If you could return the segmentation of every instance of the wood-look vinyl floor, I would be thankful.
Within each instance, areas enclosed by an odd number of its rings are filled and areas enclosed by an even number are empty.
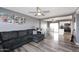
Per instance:
[[[15,49],[15,52],[79,52],[79,47],[77,46],[73,43],[69,42],[65,42],[63,41],[63,37],[61,36],[59,36],[59,39],[60,40],[56,41],[52,38],[47,37],[47,38],[42,41],[38,43],[31,42],[17,49]]]

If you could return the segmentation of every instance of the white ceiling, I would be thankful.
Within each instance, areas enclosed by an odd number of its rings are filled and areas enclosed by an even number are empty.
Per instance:
[[[78,8],[76,7],[40,7],[42,11],[45,11],[49,10],[51,12],[47,13],[43,13],[46,15],[44,16],[36,16],[32,13],[28,13],[31,11],[36,11],[36,7],[4,7],[4,8],[14,11],[27,15],[32,16],[30,17],[34,17],[40,19],[44,18],[57,16],[70,14],[76,12],[74,11]]]

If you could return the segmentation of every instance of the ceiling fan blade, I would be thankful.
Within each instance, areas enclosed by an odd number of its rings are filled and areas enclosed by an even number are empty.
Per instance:
[[[37,16],[37,14],[34,15]]]
[[[36,12],[35,16],[45,16],[44,13],[41,13],[41,15],[38,15]]]
[[[31,13],[37,13],[35,12],[28,12]]]
[[[46,16],[44,14],[41,15]]]
[[[44,13],[49,13],[51,11],[41,11]]]

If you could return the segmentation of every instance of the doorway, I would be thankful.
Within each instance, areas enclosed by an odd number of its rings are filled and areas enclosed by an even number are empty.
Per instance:
[[[59,41],[70,42],[71,38],[71,23],[72,22],[68,21],[63,22],[65,21],[61,22],[55,23],[50,23],[50,34],[53,38],[54,41]]]
[[[58,36],[59,32],[59,28],[58,23],[50,23],[50,34],[52,35],[53,39],[53,40],[57,42],[59,38],[59,34]]]

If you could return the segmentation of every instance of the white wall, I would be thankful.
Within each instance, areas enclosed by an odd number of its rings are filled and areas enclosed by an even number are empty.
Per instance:
[[[16,30],[14,31],[19,30],[31,29],[33,26],[38,27],[39,27],[39,20],[36,19],[28,16],[26,15],[25,15],[15,12],[9,10],[3,9],[1,7],[0,12],[4,12],[10,14],[14,14],[20,16],[22,16],[26,18],[26,23],[22,24],[12,23],[0,22],[0,32],[5,31],[13,31]]]
[[[39,27],[39,23],[38,25],[39,22],[36,20],[31,19],[27,20],[28,21],[24,24],[14,24],[2,22],[0,22],[0,32],[5,31],[9,31],[20,30],[31,29],[33,26],[38,27]]]

